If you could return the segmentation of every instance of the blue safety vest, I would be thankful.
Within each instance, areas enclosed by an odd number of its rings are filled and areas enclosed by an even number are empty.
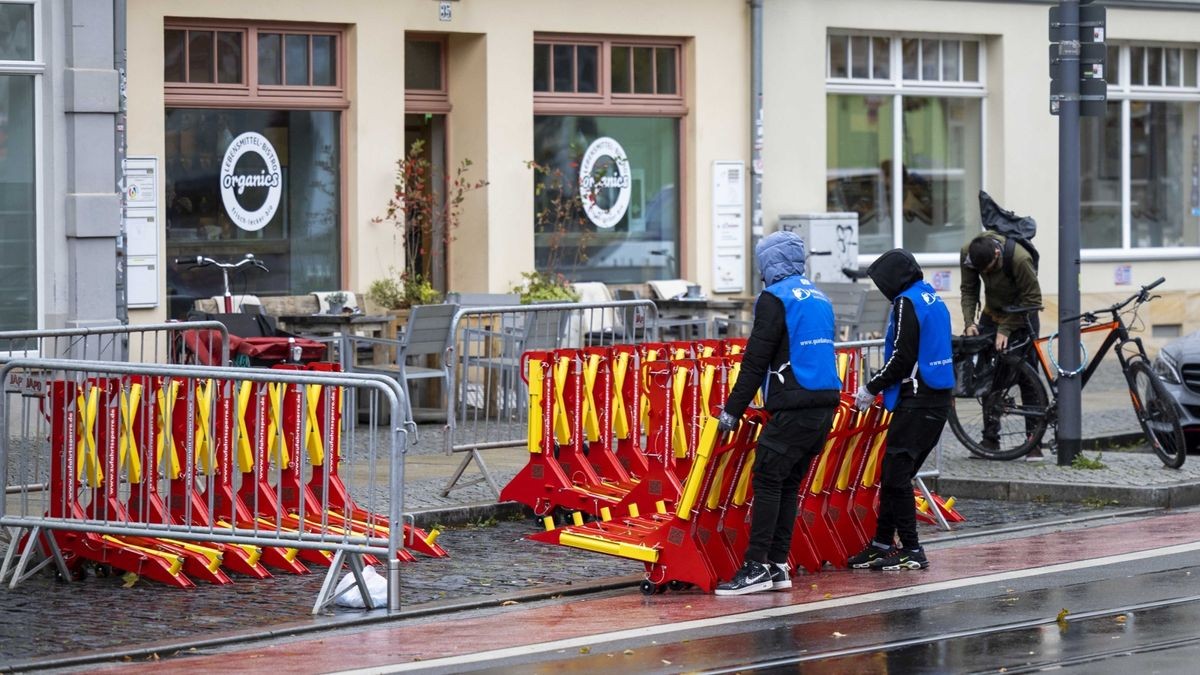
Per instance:
[[[830,390],[840,390],[841,383],[838,373],[834,347],[835,329],[833,309],[831,302],[813,283],[803,276],[797,275],[785,278],[764,289],[780,299],[785,309],[790,361],[777,372],[769,373],[762,389],[765,402],[770,377],[772,373],[782,381],[782,371],[790,366],[794,377],[801,387],[811,391]]]
[[[917,362],[916,368],[926,386],[935,389],[953,389],[955,382],[951,342],[952,331],[949,311],[941,298],[927,282],[919,279],[897,296],[908,298],[915,309],[920,331]],[[897,382],[883,391],[884,408],[893,411],[899,399],[901,383]],[[886,331],[884,356],[886,364],[894,349],[895,315],[893,311]]]

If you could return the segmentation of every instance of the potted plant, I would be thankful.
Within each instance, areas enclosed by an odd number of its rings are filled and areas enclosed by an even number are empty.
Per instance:
[[[389,267],[389,275],[371,282],[366,297],[381,308],[406,317],[406,309],[414,305],[438,303],[442,295],[433,285],[433,262],[455,238],[453,233],[460,222],[463,204],[468,194],[487,185],[487,180],[473,180],[468,175],[473,164],[470,159],[462,159],[451,177],[436,170],[426,153],[424,140],[417,140],[410,147],[405,157],[397,161],[396,179],[393,196],[388,200],[386,214],[373,222],[392,222],[398,236],[403,238],[404,268]]]
[[[595,201],[607,169],[596,168],[587,184],[591,186],[589,191],[584,193],[578,176],[563,169],[529,160],[525,165],[534,172],[536,210],[534,216],[535,237],[544,244],[547,252],[535,271],[522,273],[522,282],[512,287],[512,292],[520,293],[522,303],[545,302],[577,302],[579,297],[564,274],[560,271],[560,267],[579,268],[588,260],[588,251],[595,234],[595,226],[589,221],[584,208],[584,199]],[[571,149],[576,156],[582,157],[581,149],[573,145]],[[580,164],[578,159],[569,164],[576,171]]]
[[[336,291],[326,295],[326,301],[328,305],[328,314],[341,314],[344,309],[345,303],[348,298],[347,294],[341,291]]]

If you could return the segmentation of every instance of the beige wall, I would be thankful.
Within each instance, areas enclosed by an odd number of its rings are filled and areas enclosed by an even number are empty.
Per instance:
[[[1040,226],[1036,243],[1041,254],[1041,281],[1046,300],[1042,329],[1049,332],[1057,322],[1058,119],[1048,113],[1047,6],[1035,4],[926,0],[849,0],[841,3],[821,0],[767,0],[765,12],[766,76],[765,80],[766,124],[764,201],[766,230],[775,230],[779,214],[825,210],[826,127],[825,80],[825,37],[830,29],[854,29],[889,33],[978,35],[987,47],[987,97],[985,101],[985,187],[999,202],[1019,212],[1036,216]],[[1184,332],[1200,329],[1200,281],[1195,260],[1131,260],[1134,286],[1115,286],[1112,275],[1118,262],[1084,262],[1080,278],[1083,308],[1099,307],[1130,295],[1138,286],[1164,275],[1163,299],[1150,304],[1144,314],[1147,325],[1181,324]],[[1109,40],[1169,41],[1194,44],[1200,34],[1200,12],[1135,11],[1126,9],[1108,9]],[[927,271],[951,270],[953,292],[945,294],[956,309],[960,277],[955,255],[919,256]],[[1152,348],[1166,340],[1147,339]],[[956,327],[962,323],[957,311],[953,312]]]
[[[403,31],[451,33],[448,65],[451,103],[448,132],[451,166],[468,156],[490,187],[470,197],[451,252],[451,287],[456,290],[502,292],[533,266],[531,175],[524,163],[533,157],[532,40],[537,32],[675,36],[686,38],[684,68],[689,111],[683,127],[683,277],[711,286],[711,164],[717,160],[749,160],[749,30],[746,3],[723,0],[613,0],[603,3],[564,3],[558,0],[455,1],[451,23],[437,20],[437,4],[428,0],[334,3],[323,0],[262,0],[254,4],[229,0],[129,0],[129,153],[163,156],[162,17],[167,16],[327,22],[349,25],[345,164],[347,251],[346,285],[359,291],[400,260],[400,245],[390,224],[372,224],[390,195],[395,160],[403,153]],[[1037,4],[928,0],[767,0],[765,10],[765,134],[764,221],[771,232],[780,213],[825,211],[825,36],[829,30],[849,28],[887,32],[980,36],[987,50],[985,117],[985,188],[1009,208],[1036,216],[1041,226],[1042,282],[1048,303],[1043,323],[1052,326],[1057,292],[1057,120],[1047,111],[1046,7]],[[1186,332],[1200,327],[1200,279],[1189,260],[1136,260],[1131,263],[1135,285],[1167,275],[1163,300],[1150,306],[1150,323],[1181,324]],[[1109,40],[1194,41],[1200,33],[1200,12],[1108,10]],[[1113,284],[1114,262],[1085,262],[1080,279],[1084,307],[1097,306],[1127,290]],[[955,255],[921,257],[928,271],[951,270],[954,289],[959,281]],[[133,312],[136,321],[161,318],[166,310]]]
[[[708,287],[711,281],[710,165],[717,160],[748,160],[748,13],[743,3],[722,0],[613,0],[603,3],[564,3],[558,0],[455,1],[452,22],[438,21],[438,4],[427,0],[331,3],[326,0],[261,0],[252,4],[236,0],[129,0],[129,154],[164,156],[163,17],[192,17],[334,23],[348,26],[347,53],[349,110],[345,113],[344,184],[347,196],[343,224],[348,234],[346,286],[360,291],[390,267],[402,265],[400,242],[391,224],[370,222],[382,214],[392,189],[395,162],[404,152],[404,31],[451,33],[448,68],[452,110],[447,127],[451,167],[466,156],[475,164],[471,175],[489,180],[488,189],[470,196],[451,251],[451,288],[464,291],[505,291],[526,271],[533,270],[532,177],[524,163],[533,157],[532,45],[534,33],[549,32],[685,37],[685,73],[689,113],[684,125],[684,275]],[[165,271],[160,275],[162,304],[156,309],[130,312],[136,323],[165,317]]]

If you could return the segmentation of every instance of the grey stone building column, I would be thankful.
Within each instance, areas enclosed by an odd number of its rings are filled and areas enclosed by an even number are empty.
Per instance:
[[[116,124],[119,102],[118,72],[114,67],[114,16],[112,0],[63,0],[62,37],[63,143],[66,169],[63,195],[63,234],[67,242],[65,268],[56,270],[54,276],[58,283],[66,282],[65,322],[68,327],[117,323],[117,243],[121,230],[121,201],[116,189]]]

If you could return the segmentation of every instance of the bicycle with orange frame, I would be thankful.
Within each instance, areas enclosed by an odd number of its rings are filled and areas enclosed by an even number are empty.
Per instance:
[[[1081,387],[1085,386],[1111,348],[1115,352],[1126,379],[1133,407],[1148,443],[1168,468],[1180,468],[1186,457],[1186,447],[1177,405],[1153,369],[1140,337],[1130,337],[1130,326],[1136,325],[1140,306],[1157,297],[1149,292],[1166,280],[1160,278],[1128,298],[1107,308],[1082,313],[1063,322],[1081,320],[1081,335],[1103,334],[1103,342],[1090,361],[1084,348],[1079,370],[1065,372],[1054,358],[1053,346],[1058,334],[1018,342],[995,356],[995,371],[991,386],[974,398],[956,398],[948,422],[956,438],[973,454],[987,459],[1010,460],[1022,457],[1040,444],[1049,429],[1054,429],[1056,443],[1058,418],[1058,383],[1061,377],[1081,376]],[[1018,307],[1007,310],[1028,315],[1041,307]]]

